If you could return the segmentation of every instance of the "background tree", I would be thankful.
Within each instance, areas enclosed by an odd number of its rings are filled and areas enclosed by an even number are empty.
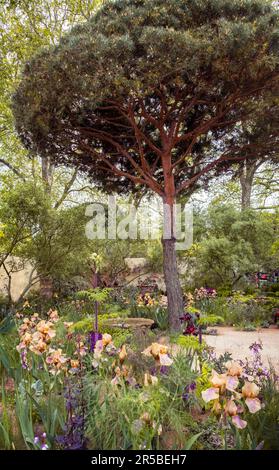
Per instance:
[[[185,192],[205,183],[220,163],[243,160],[242,143],[233,144],[222,138],[251,116],[261,114],[261,103],[267,92],[272,93],[278,81],[278,14],[271,1],[249,0],[188,1],[182,0],[121,0],[107,3],[86,23],[76,27],[60,41],[59,45],[45,49],[27,63],[13,106],[17,130],[26,147],[55,162],[75,166],[86,172],[101,187],[108,191],[135,192],[142,186],[158,194],[173,214],[175,199]],[[174,223],[171,217],[171,239],[163,239],[164,267],[171,327],[177,329],[183,304],[176,263]],[[216,157],[212,150],[218,146],[218,140],[223,151]]]
[[[274,170],[279,167],[279,120],[278,118],[279,114],[278,97],[272,97],[263,104],[261,112],[256,119],[250,119],[238,126],[231,135],[225,137],[232,145],[233,141],[238,146],[241,142],[242,148],[241,153],[244,158],[236,164],[231,166],[229,169],[234,179],[239,179],[241,190],[241,206],[243,210],[251,207],[251,200],[253,185],[257,172],[262,166],[265,170],[269,168]],[[216,173],[222,173],[227,168],[229,163],[225,162],[217,168]]]
[[[42,293],[45,297],[52,295],[52,281],[61,282],[75,276],[88,274],[87,261],[94,248],[93,244],[85,238],[84,227],[86,222],[84,206],[82,205],[66,208],[54,209],[49,196],[45,193],[43,185],[30,183],[19,183],[11,190],[7,191],[3,188],[0,194],[0,214],[1,226],[0,249],[0,264],[4,269],[8,278],[8,296],[11,302],[12,274],[29,267],[29,279],[20,297],[25,296],[33,285],[40,283]],[[50,279],[49,285],[43,281]]]
[[[250,210],[240,210],[228,204],[219,205],[215,204],[209,210],[196,214],[194,219],[195,229],[195,243],[188,253],[182,253],[181,259],[186,261],[187,266],[185,278],[185,283],[189,286],[193,287],[204,285],[216,288],[226,288],[231,290],[246,286],[251,282],[251,275],[256,272],[263,271],[269,272],[278,268],[279,259],[278,255],[279,213],[261,212]]]
[[[48,158],[43,159],[35,152],[28,152],[22,145],[15,132],[10,104],[12,94],[19,81],[21,68],[29,56],[33,54],[42,47],[56,44],[67,29],[77,22],[86,21],[100,2],[99,0],[77,1],[67,0],[10,1],[1,1],[0,14],[0,54],[1,60],[0,79],[0,186],[3,190],[4,199],[8,197],[14,198],[13,187],[20,188],[23,181],[30,190],[36,186],[44,190],[51,200],[52,208],[58,211],[56,216],[60,217],[60,209],[78,203],[90,198],[94,192],[89,186],[85,178],[77,175],[77,170],[61,168],[56,170]],[[17,244],[10,243],[4,255],[9,261],[2,264],[3,268],[7,268],[7,276],[14,272],[23,269],[24,265],[19,259],[8,257],[16,252]],[[51,280],[50,273],[44,281],[42,273],[49,270],[41,270],[40,281],[44,293],[43,284],[48,285],[50,290]],[[31,197],[37,197],[39,192],[35,191],[33,195],[26,199],[30,202]],[[34,237],[32,240],[34,252],[37,256]],[[46,226],[41,226],[39,231],[44,233]],[[17,191],[18,200],[20,204],[20,195]],[[40,207],[40,197],[37,202]],[[40,221],[45,222],[43,216]],[[30,282],[34,280],[31,275]],[[66,265],[62,262],[61,267]]]
[[[66,30],[77,22],[82,22],[89,18],[101,0],[26,0],[20,1],[2,0],[0,10],[0,58],[1,62],[0,75],[0,167],[8,168],[18,174],[23,172],[23,158],[25,162],[24,169],[30,168],[30,162],[24,158],[26,152],[18,140],[14,131],[12,114],[10,104],[12,94],[20,78],[20,71],[22,66],[28,58],[42,47],[51,44],[56,44]]]

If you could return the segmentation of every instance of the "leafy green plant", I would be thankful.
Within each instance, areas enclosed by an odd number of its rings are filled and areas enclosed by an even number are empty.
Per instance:
[[[2,448],[7,449],[11,449],[12,447],[12,434],[11,425],[7,404],[7,400],[4,380],[2,378],[1,401],[1,409],[0,414],[1,412],[0,429],[0,449]]]
[[[151,449],[159,449],[166,448],[165,436],[170,433],[178,439],[171,441],[173,448],[192,448],[202,433],[197,433],[189,437],[185,428],[185,419],[187,422],[187,412],[183,406],[182,394],[186,384],[192,380],[194,375],[188,362],[177,359],[171,375],[159,378],[161,386],[151,386],[146,390],[125,386],[124,384],[119,387],[112,386],[109,376],[101,377],[95,374],[89,373],[86,380],[86,393],[87,411],[86,415],[87,431],[90,448],[97,449],[138,449],[142,448]],[[183,369],[185,374],[180,374]],[[176,382],[179,377],[179,383]]]
[[[73,332],[89,333],[92,329],[92,317],[86,317],[73,324],[70,329]],[[118,318],[118,314],[105,314],[99,315],[98,328],[100,332],[107,332],[103,330],[105,329],[106,331],[106,320],[116,318]]]
[[[198,338],[189,335],[187,336],[183,335],[179,335],[178,337],[174,339],[174,343],[175,342],[180,346],[186,349],[186,351],[191,351],[200,353],[204,351],[205,350],[207,346],[205,342],[203,340],[201,344],[198,339]]]
[[[89,300],[90,302],[94,302],[96,301],[100,303],[105,303],[109,298],[112,289],[108,288],[93,288],[95,289],[91,289],[77,292],[75,297],[79,300]]]
[[[259,326],[258,324],[249,322],[240,322],[236,324],[235,323],[235,327],[239,330],[245,331],[247,332],[251,332],[256,331]]]
[[[206,328],[211,325],[216,325],[224,323],[224,318],[220,316],[216,315],[202,315],[197,322],[199,326],[203,327],[201,328]]]
[[[168,329],[169,324],[168,317],[168,313],[166,308],[159,306],[150,309],[150,313],[149,318],[153,319],[158,327],[159,329],[163,331]]]

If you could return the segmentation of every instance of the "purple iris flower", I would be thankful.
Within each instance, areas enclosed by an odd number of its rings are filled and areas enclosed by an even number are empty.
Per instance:
[[[152,367],[150,370],[150,374],[155,376],[159,374],[162,375],[168,375],[170,368],[171,367],[166,366],[162,366],[158,369],[157,367]]]
[[[180,321],[183,322],[188,322],[192,320],[192,315],[189,313],[187,312],[185,313],[180,317],[179,318]]]
[[[23,349],[20,354],[21,358],[21,364],[23,369],[28,369],[27,356],[27,351],[24,349]]]
[[[189,399],[191,392],[193,392],[196,388],[196,384],[197,383],[193,382],[192,383],[186,386],[182,395],[182,399],[186,401]]]

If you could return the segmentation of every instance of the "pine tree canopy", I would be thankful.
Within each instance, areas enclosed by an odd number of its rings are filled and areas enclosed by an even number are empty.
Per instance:
[[[117,0],[106,2],[89,21],[73,28],[56,46],[42,50],[27,63],[13,101],[13,107],[17,130],[25,146],[42,155],[49,155],[55,163],[76,166],[87,173],[99,185],[109,191],[134,191],[143,185],[164,197],[167,190],[178,195],[206,182],[207,177],[226,161],[230,164],[241,159],[243,143],[225,137],[233,134],[240,124],[253,119],[259,119],[266,100],[278,91],[279,57],[279,13],[270,0]],[[257,143],[257,147],[268,152],[274,144],[272,135]],[[174,180],[174,187],[167,188],[170,174]],[[258,149],[244,153],[253,156]]]

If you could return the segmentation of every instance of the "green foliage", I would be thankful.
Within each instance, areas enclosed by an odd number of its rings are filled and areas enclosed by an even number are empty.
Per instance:
[[[212,325],[216,325],[224,323],[224,318],[220,316],[216,315],[202,315],[198,321],[197,322],[198,325],[202,327],[206,327]]]
[[[188,351],[191,351],[200,353],[204,351],[206,347],[206,344],[203,340],[201,344],[198,339],[198,338],[189,335],[185,336],[184,335],[180,335],[175,341],[178,345],[184,348]]]
[[[8,355],[6,351],[6,358],[3,357],[2,343],[0,360],[4,367],[5,374],[2,374],[3,377],[14,377],[15,391],[11,401],[7,402],[7,396],[5,388],[2,384],[2,402],[3,406],[1,419],[0,434],[0,446],[1,444],[1,437],[5,447],[13,448],[17,439],[17,446],[25,445],[27,449],[35,449],[34,440],[35,429],[38,423],[41,423],[47,435],[48,442],[55,447],[55,438],[58,432],[63,428],[65,421],[65,416],[64,399],[61,393],[61,383],[48,373],[45,368],[38,368],[38,363],[33,363],[31,372],[24,372],[19,360],[18,354],[14,347],[11,353]],[[11,368],[10,357],[12,352],[15,353],[16,357]],[[13,426],[12,428],[10,422],[11,416],[13,421]],[[15,409],[15,417],[13,414]]]
[[[117,387],[111,385],[107,366],[101,375],[89,373],[86,379],[86,392],[87,411],[86,415],[87,429],[87,434],[90,444],[90,448],[97,449],[112,449],[116,448],[129,449],[138,449],[145,445],[147,449],[182,448],[188,449],[194,446],[201,433],[196,433],[190,436],[185,427],[185,423],[192,420],[184,406],[181,397],[186,385],[190,383],[195,378],[195,374],[191,369],[191,360],[186,353],[182,353],[175,359],[169,375],[159,377],[159,384],[144,389],[125,386],[124,383]],[[175,437],[170,444],[166,438],[170,429]],[[150,424],[142,419],[144,415],[150,420]]]
[[[198,376],[194,359],[196,355],[188,347],[186,348],[184,344],[184,347],[178,351],[173,360],[174,360],[173,364],[168,373],[166,377],[162,377],[162,381],[167,390],[169,390],[175,396],[181,397],[185,390],[185,388],[193,382],[195,382]]]
[[[154,320],[155,323],[158,328],[163,331],[168,329],[169,323],[168,312],[166,308],[158,305],[153,305],[155,306],[141,307],[136,306],[131,309],[131,311],[130,316],[134,317],[138,317],[147,318]]]
[[[18,338],[16,333],[13,329],[13,331],[6,334],[0,334],[0,375],[5,371],[7,375],[14,378],[19,366],[19,360],[18,353],[16,350],[16,346],[18,342]]]
[[[7,315],[0,323],[0,335],[6,334],[10,332],[11,332],[15,325],[15,323],[14,319],[12,315]]]
[[[107,288],[102,289],[100,288],[94,288],[96,289],[92,289],[85,291],[80,291],[76,294],[76,298],[79,299],[83,300],[85,299],[90,301],[91,302],[105,302],[108,300],[111,293],[111,289]]]
[[[222,139],[219,134],[237,129],[245,111],[245,116],[257,116],[261,111],[261,106],[257,106],[265,97],[265,91],[273,86],[269,77],[278,75],[277,12],[271,1],[252,0],[215,1],[155,0],[121,0],[106,2],[89,21],[74,28],[60,40],[59,44],[40,51],[27,64],[20,84],[14,97],[13,108],[18,132],[25,146],[51,156],[55,162],[77,165],[108,191],[115,189],[119,192],[138,191],[140,185],[145,185],[162,196],[163,190],[163,178],[160,158],[156,159],[167,137],[169,141],[169,155],[176,166],[175,184],[179,191],[187,190],[186,181],[192,178],[189,192],[199,184],[197,176],[203,166],[202,181],[212,167],[207,168],[208,157],[215,158],[215,167],[219,162],[220,147],[215,140],[221,139],[223,160],[231,152],[225,166],[229,166],[241,150],[241,142],[231,148],[229,139]],[[181,118],[177,138],[170,141],[168,132],[176,122],[177,112]],[[142,169],[142,153],[146,161]],[[128,132],[123,136],[123,124]],[[163,127],[158,126],[161,117]],[[121,171],[117,166],[121,159]],[[192,141],[193,134],[199,138]],[[270,142],[261,141],[262,146]],[[200,126],[205,120],[206,126]]]
[[[111,314],[105,314],[99,315],[98,320],[98,331],[101,333],[107,333],[112,335],[114,339],[114,343],[116,347],[119,347],[127,341],[130,342],[131,337],[131,333],[130,329],[126,329],[115,327],[110,326],[105,320],[110,320],[114,318],[119,318],[119,314]],[[93,317],[87,317],[73,324],[70,329],[72,332],[79,333],[88,333],[93,330],[94,330]]]
[[[155,323],[159,329],[163,331],[168,329],[169,325],[169,321],[167,308],[161,307],[157,307],[155,308],[151,308],[151,315],[148,316],[149,318],[154,319]]]
[[[255,323],[239,322],[241,323],[237,323],[235,326],[238,330],[242,330],[248,332],[252,332],[257,330],[257,327]]]
[[[274,371],[272,375],[261,388],[261,392],[262,400],[264,404],[264,408],[254,415],[250,414],[247,417],[248,425],[243,431],[238,433],[236,444],[236,449],[247,450],[253,450],[257,448],[268,450],[278,450],[279,436],[279,425],[278,421],[279,411],[279,400],[278,383]]]
[[[71,331],[75,332],[79,332],[86,333],[92,331],[93,327],[93,316],[91,317],[87,317],[82,319],[75,323],[71,327]],[[103,329],[103,325],[105,321],[105,320],[118,317],[117,314],[111,314],[107,315],[103,314],[105,315],[99,315],[98,319],[98,323],[100,332],[106,332],[104,331],[100,331]]]
[[[0,244],[0,261],[5,260],[7,254],[11,253],[16,254],[26,247],[32,238],[36,233],[36,229],[42,220],[49,208],[49,203],[42,190],[42,188],[34,184],[18,183],[12,188],[8,189],[4,187],[1,189],[0,210],[1,231]]]
[[[223,294],[230,294],[231,290],[241,286],[247,289],[250,281],[245,275],[266,269],[269,271],[277,267],[278,259],[272,252],[272,244],[278,237],[279,226],[277,213],[266,214],[250,210],[240,211],[229,205],[213,205],[207,212],[197,217],[196,224],[202,224],[203,230],[196,233],[196,239],[195,250],[188,252],[186,261],[192,266],[194,273],[191,279],[187,279],[187,284],[198,285],[208,285],[219,289],[217,294],[221,294],[220,288],[227,291]]]
[[[84,227],[86,222],[83,206],[57,210],[52,207],[49,196],[44,190],[43,186],[37,182],[16,183],[12,188],[3,187],[1,191],[0,214],[2,233],[0,240],[0,263],[5,262],[11,272],[23,270],[29,261],[31,274],[29,282],[31,287],[41,276],[50,276],[55,279],[65,280],[71,277],[88,271],[87,261],[90,251],[90,244],[84,235]],[[17,256],[19,260],[7,261],[7,255]]]
[[[220,316],[225,324],[230,326],[237,325],[256,324],[260,326],[265,323],[272,321],[272,311],[274,306],[276,306],[276,301],[269,302],[268,298],[256,297],[253,295],[246,295],[237,293],[232,297],[227,298],[223,297],[218,297],[211,300],[207,307],[208,317]]]
[[[8,412],[7,402],[7,398],[6,394],[5,385],[4,379],[2,377],[2,381],[1,394],[2,392],[1,401],[1,410],[0,433],[0,448],[9,449],[13,448],[12,447],[12,433],[10,419]]]

